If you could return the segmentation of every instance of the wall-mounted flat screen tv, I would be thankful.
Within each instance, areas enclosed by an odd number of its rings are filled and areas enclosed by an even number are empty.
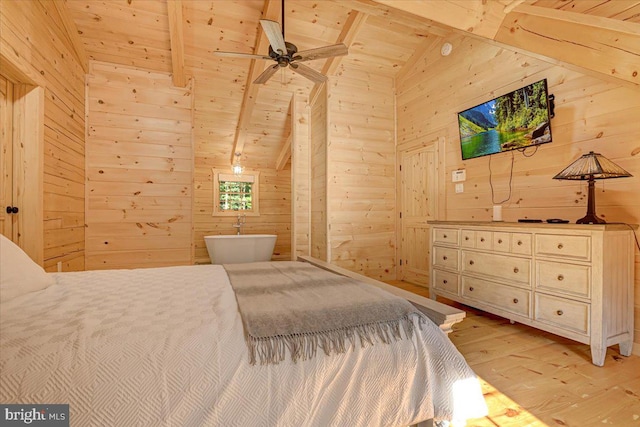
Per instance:
[[[524,148],[552,141],[550,121],[550,104],[547,86],[547,80],[544,79],[474,107],[458,113],[458,117],[462,158],[464,160],[511,150]]]

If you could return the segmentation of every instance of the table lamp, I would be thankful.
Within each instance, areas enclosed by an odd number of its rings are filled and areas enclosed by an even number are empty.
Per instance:
[[[572,180],[588,180],[588,195],[587,212],[586,216],[576,221],[577,224],[602,224],[607,222],[595,215],[595,179],[602,179],[631,177],[631,174],[600,154],[591,151],[587,154],[584,154],[559,173],[553,177],[553,179]]]

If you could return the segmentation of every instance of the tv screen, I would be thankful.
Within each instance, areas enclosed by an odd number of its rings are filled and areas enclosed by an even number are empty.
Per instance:
[[[531,146],[546,143],[552,140],[550,122],[549,97],[547,87],[547,80],[544,79],[474,107],[458,113],[458,117],[462,156],[463,160]]]

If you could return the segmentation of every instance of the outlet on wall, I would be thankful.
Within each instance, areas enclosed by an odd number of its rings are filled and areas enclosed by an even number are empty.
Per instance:
[[[463,193],[464,191],[464,184],[460,183],[456,183],[458,184],[455,184],[455,193]]]

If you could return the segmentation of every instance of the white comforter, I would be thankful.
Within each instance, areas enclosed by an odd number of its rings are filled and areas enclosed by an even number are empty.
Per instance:
[[[234,295],[223,268],[217,265],[56,274],[56,284],[46,289],[16,298],[0,305],[0,403],[69,403],[72,426],[350,426],[403,426],[434,417],[438,419],[463,419],[484,414],[485,406],[476,377],[445,335],[431,322],[411,340],[404,340],[388,345],[382,344],[328,357],[322,354],[311,360],[294,364],[288,360],[278,365],[251,366]]]

